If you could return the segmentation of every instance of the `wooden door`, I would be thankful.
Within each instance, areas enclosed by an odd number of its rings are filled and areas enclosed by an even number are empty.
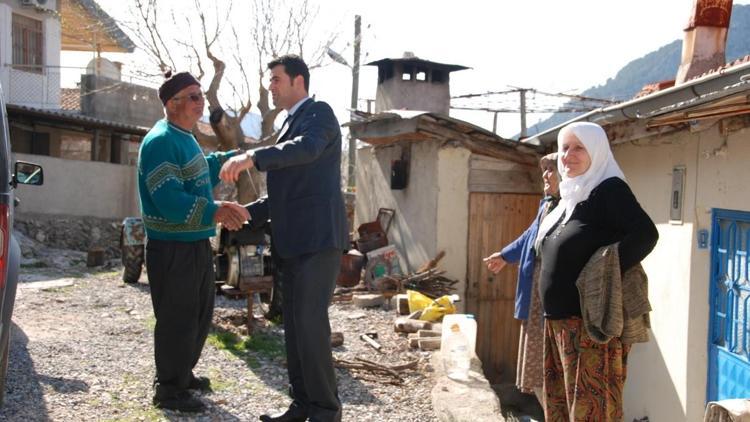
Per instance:
[[[515,295],[517,280],[517,265],[509,265],[495,276],[487,270],[481,259],[501,249],[525,231],[536,215],[540,198],[538,194],[471,193],[469,204],[468,271],[468,283],[466,296],[467,312],[475,315],[478,326],[476,351],[483,364],[485,374],[490,383],[515,382],[515,376],[518,347],[520,324],[513,316],[515,304]]]

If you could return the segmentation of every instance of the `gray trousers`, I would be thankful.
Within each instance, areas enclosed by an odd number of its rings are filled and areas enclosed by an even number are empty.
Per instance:
[[[157,398],[166,398],[187,389],[193,375],[192,371],[199,359],[212,322],[215,292],[215,281],[212,252],[209,241],[205,240],[190,242],[168,241],[148,239],[146,263],[152,302],[156,321],[154,340],[156,372],[155,382]]]
[[[282,259],[280,267],[283,295],[283,315],[290,390],[295,405],[305,408],[311,420],[324,421],[341,421],[341,403],[338,397],[336,377],[333,366],[330,339],[331,332],[328,315],[328,310],[339,271],[342,251],[335,249],[326,250],[289,259]]]

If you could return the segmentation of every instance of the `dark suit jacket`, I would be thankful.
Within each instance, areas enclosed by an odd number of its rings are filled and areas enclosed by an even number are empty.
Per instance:
[[[273,244],[279,255],[285,259],[332,248],[344,250],[348,248],[348,227],[343,197],[341,190],[341,134],[338,122],[330,106],[326,103],[310,99],[301,105],[285,126],[276,145],[254,150],[255,165],[258,170],[267,172],[268,195],[247,206],[254,224],[262,224],[270,218]]]

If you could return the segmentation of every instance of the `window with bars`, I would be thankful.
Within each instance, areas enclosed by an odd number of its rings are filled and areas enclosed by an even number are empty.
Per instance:
[[[41,73],[43,69],[43,33],[41,21],[17,14],[12,14],[12,65],[17,69],[32,72]]]

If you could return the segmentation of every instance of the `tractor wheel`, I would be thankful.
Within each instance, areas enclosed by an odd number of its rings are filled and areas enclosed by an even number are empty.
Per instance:
[[[259,295],[261,312],[262,312],[267,320],[273,320],[277,319],[280,321],[283,316],[282,305],[281,282],[276,280],[279,278],[275,276],[274,285],[269,293],[260,293]]]
[[[137,283],[140,277],[144,261],[144,245],[123,246],[121,252],[122,256],[122,263],[124,268],[123,275],[123,281],[130,284]]]

